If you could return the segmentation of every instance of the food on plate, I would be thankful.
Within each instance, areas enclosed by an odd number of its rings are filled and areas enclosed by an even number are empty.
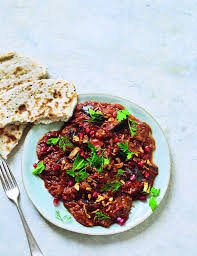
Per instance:
[[[26,82],[47,78],[47,69],[43,66],[33,61],[29,58],[20,55],[16,53],[5,53],[0,55],[0,97],[4,97],[4,94],[8,91],[16,87],[21,85]],[[11,124],[4,127],[5,128],[0,128],[0,154],[6,159],[8,155],[11,151],[17,144],[22,135],[23,131],[26,126],[23,124],[19,125],[15,125]]]
[[[22,84],[21,86],[16,87],[0,96],[0,128],[2,128],[9,124],[18,124],[31,122],[38,123],[48,123],[56,121],[67,121],[72,115],[75,107],[77,103],[77,96],[75,86],[70,83],[61,80],[47,79],[43,79]]]
[[[134,200],[138,200],[145,201],[147,196],[151,192],[153,196],[159,195],[159,190],[153,188],[153,184],[158,172],[158,168],[152,161],[155,144],[150,126],[131,115],[128,110],[119,104],[102,103],[92,101],[88,101],[78,104],[71,119],[58,131],[49,131],[38,141],[37,148],[38,163],[33,164],[34,168],[33,173],[43,179],[46,188],[54,198],[54,205],[57,205],[60,200],[77,221],[83,225],[89,227],[99,225],[108,228],[111,224],[116,223],[122,225],[127,221]],[[151,205],[153,211],[156,205],[154,196]]]

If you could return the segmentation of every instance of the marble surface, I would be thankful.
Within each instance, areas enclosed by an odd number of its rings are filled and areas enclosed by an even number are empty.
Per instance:
[[[21,178],[21,155],[23,147],[24,137],[18,146],[10,156],[9,163],[15,175],[21,191],[21,198],[20,203],[27,221],[45,256],[78,255],[84,256],[149,255],[153,256],[180,255],[196,256],[197,224],[197,206],[196,202],[197,186],[197,172],[196,168],[197,160],[196,132],[197,122],[196,112],[197,104],[197,87],[196,83],[197,73],[197,2],[193,0],[151,0],[107,0],[89,0],[83,1],[77,0],[35,1],[15,0],[0,0],[0,51],[15,50],[28,56],[33,57],[48,67],[51,77],[58,78],[63,78],[76,84],[78,93],[95,92],[109,93],[127,98],[139,104],[152,114],[163,128],[170,146],[172,158],[172,174],[169,188],[165,197],[161,204],[150,218],[133,229],[124,233],[105,237],[101,237],[82,235],[59,229],[49,223],[42,218],[28,199],[24,191]],[[0,186],[0,224],[1,228],[0,251],[1,256],[14,256],[30,255],[24,231],[15,207],[6,197]]]

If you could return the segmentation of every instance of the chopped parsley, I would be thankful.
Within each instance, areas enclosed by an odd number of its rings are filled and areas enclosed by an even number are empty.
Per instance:
[[[150,186],[149,185],[149,189],[148,193],[150,192],[151,198],[149,200],[149,206],[151,207],[152,211],[154,211],[157,205],[157,201],[156,201],[155,197],[159,196],[160,192],[160,189],[155,189],[157,188],[152,187],[150,191]]]
[[[63,224],[64,222],[64,224],[69,222],[72,218],[71,216],[67,215],[66,215],[62,217],[61,218],[60,211],[58,210],[56,210],[56,218],[62,222]]]
[[[117,172],[116,176],[119,177],[124,173],[128,171],[124,171],[123,169],[118,169]]]
[[[66,173],[74,178],[76,176],[75,171],[76,170],[70,169],[65,171],[67,172]]]
[[[61,137],[59,143],[59,147],[63,149],[65,151],[66,151],[66,147],[73,148],[74,148],[74,146],[67,137]]]
[[[65,151],[66,151],[66,147],[73,148],[74,148],[74,146],[67,137],[62,137],[58,138],[49,138],[46,143],[49,144],[57,145],[58,141],[59,143],[59,147],[63,149]]]
[[[117,113],[117,120],[120,122],[125,119],[130,115],[129,111],[126,109],[122,110],[118,110]]]
[[[136,121],[128,119],[128,124],[131,134],[131,135],[133,138],[136,134],[138,130],[138,127],[136,125]]]
[[[59,142],[60,138],[49,138],[46,143],[47,144],[51,144],[55,145]]]
[[[66,170],[66,173],[74,178],[75,178],[76,181],[79,182],[82,180],[86,179],[88,176],[88,175],[86,171],[86,170],[88,166],[88,162],[86,161],[81,157],[79,153],[78,153],[75,159],[73,164],[73,168],[68,170]],[[76,172],[77,171],[79,172]]]
[[[104,158],[104,164],[109,164],[110,163],[110,159],[108,158]]]
[[[81,169],[83,170],[80,170],[77,174],[75,178],[76,181],[79,182],[85,179],[89,176],[87,172],[86,173],[86,169]]]
[[[44,161],[39,161],[41,162],[38,162],[36,167],[32,172],[32,174],[36,175],[42,173],[42,172],[45,168],[45,166],[43,162]]]
[[[120,182],[118,181],[111,181],[113,182],[106,183],[105,187],[102,189],[105,191],[107,191],[111,189],[112,188],[113,188],[112,192],[117,191],[120,187],[120,186],[124,185]]]
[[[126,159],[127,160],[131,159],[132,155],[135,155],[136,153],[129,150],[128,145],[128,141],[126,141],[124,145],[124,143],[117,143],[117,145],[118,145],[120,149],[122,154]]]
[[[81,157],[79,153],[78,153],[75,159],[73,164],[73,168],[71,169],[76,170],[78,170],[84,167],[86,163],[86,161]]]
[[[105,164],[109,164],[110,159],[108,158],[106,158],[104,157],[105,151],[104,149],[99,157],[98,153],[97,155],[97,150],[94,145],[93,145],[89,142],[88,141],[88,146],[91,150],[91,152],[90,157],[92,158],[88,158],[87,161],[89,161],[91,166],[95,167],[100,174],[103,170],[104,163]]]
[[[149,200],[149,206],[151,207],[152,211],[154,211],[157,205],[157,202],[155,198],[153,197],[152,196]]]
[[[88,108],[91,119],[86,120],[84,121],[91,122],[99,122],[97,123],[102,122],[103,122],[105,118],[103,114],[101,113],[100,113],[93,111],[90,107],[89,110]]]
[[[94,214],[98,217],[99,220],[108,219],[112,219],[110,217],[106,215],[99,211]]]
[[[127,153],[128,149],[129,151],[128,145],[128,141],[126,141],[124,145],[124,143],[119,143],[117,144],[122,152],[125,153]]]
[[[98,173],[100,173],[104,170],[103,169],[104,164],[109,164],[110,159],[104,157],[105,151],[104,149],[100,156],[97,153],[97,149],[89,142],[87,142],[88,146],[89,147],[91,151],[90,156],[91,157],[86,159],[86,160],[81,157],[79,153],[77,155],[74,161],[72,169],[66,170],[66,173],[74,178],[78,182],[87,178],[88,177],[87,168],[89,167],[93,167],[97,169]]]
[[[120,122],[126,119],[130,114],[128,110],[126,109],[122,110],[118,110],[117,113],[117,120]],[[137,132],[138,128],[136,125],[136,121],[128,119],[128,124],[131,134],[132,137],[134,137]]]
[[[152,195],[156,197],[157,196],[160,194],[160,189],[155,189],[157,188],[152,187],[150,192],[151,192]]]

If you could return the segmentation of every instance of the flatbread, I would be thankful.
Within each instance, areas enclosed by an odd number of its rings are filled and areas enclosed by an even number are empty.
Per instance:
[[[5,79],[9,79],[13,80],[17,82],[20,81],[27,82],[33,80],[37,80],[42,79],[47,77],[47,69],[41,65],[27,57],[19,55],[16,53],[8,53],[4,54],[0,54],[0,81]],[[1,91],[1,86],[0,89]]]
[[[2,128],[0,128],[0,153],[2,157],[6,159],[8,155],[17,144],[21,137],[23,133],[24,128],[25,130],[26,125],[7,125],[6,127]]]
[[[27,83],[25,83],[12,89],[11,89],[3,94],[3,98],[0,94],[0,128],[2,128],[9,124],[22,124],[30,122],[47,124],[56,121],[67,121],[72,115],[75,107],[77,103],[77,96],[75,86],[72,84],[61,80],[47,79],[40,80]]]
[[[47,73],[47,69],[41,65],[37,63],[26,57],[19,55],[15,53],[6,53],[4,54],[0,54],[0,94],[3,98],[4,93],[17,86],[19,86],[25,82],[28,82],[32,80],[36,80],[44,78],[47,78],[48,74]],[[17,144],[21,137],[24,129],[27,126],[23,124],[19,125],[14,125],[12,124],[0,129],[0,153],[2,157],[6,159],[8,155]]]

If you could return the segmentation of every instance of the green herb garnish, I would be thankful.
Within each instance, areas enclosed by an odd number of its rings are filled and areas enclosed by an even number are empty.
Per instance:
[[[110,162],[110,158],[104,158],[104,164],[109,164]]]
[[[106,183],[105,187],[102,189],[105,191],[107,191],[111,189],[112,188],[113,188],[112,192],[116,191],[120,188],[119,187],[123,185],[121,182],[117,181],[111,181],[113,182]]]
[[[91,166],[95,167],[100,174],[103,170],[104,163],[105,164],[109,164],[110,159],[108,158],[106,158],[104,157],[105,151],[104,149],[101,154],[100,153],[100,157],[97,153],[97,150],[94,145],[93,145],[89,142],[88,141],[88,146],[91,150],[91,154],[90,157],[92,158],[88,158],[87,161],[89,161]]]
[[[59,142],[60,138],[49,138],[46,143],[47,144],[51,144],[55,145]]]
[[[45,166],[43,162],[44,161],[39,161],[41,162],[38,162],[36,167],[32,172],[32,174],[36,175],[42,173],[42,172],[45,168]]]
[[[128,141],[126,141],[124,145],[124,143],[117,143],[117,144],[119,147],[123,156],[126,157],[126,161],[127,160],[131,159],[132,155],[135,155],[136,153],[129,150],[128,145]]]
[[[74,146],[67,137],[61,137],[59,143],[59,147],[63,149],[65,151],[66,151],[66,147],[73,148],[74,148]]]
[[[118,169],[117,172],[116,176],[119,177],[124,173],[128,171],[124,171],[123,169]]]
[[[126,109],[122,110],[118,110],[117,115],[117,119],[120,123],[123,119],[124,121],[130,114],[128,110]],[[136,121],[128,119],[128,124],[131,134],[132,137],[134,137],[137,132],[138,128],[136,125]]]
[[[154,211],[157,205],[157,202],[155,198],[156,197],[160,194],[160,189],[157,189],[153,187],[150,189],[150,185],[148,191],[149,193],[150,191],[151,198],[149,200],[149,206],[151,207],[152,211]]]
[[[66,170],[66,173],[74,178],[78,182],[87,178],[88,177],[87,168],[90,167],[95,167],[100,174],[103,170],[104,163],[105,164],[109,164],[110,159],[104,157],[105,151],[103,148],[102,152],[100,156],[97,153],[97,149],[89,142],[87,142],[88,146],[89,147],[91,151],[90,156],[91,157],[86,159],[86,160],[81,157],[79,153],[77,155],[74,161],[72,169]]]
[[[59,147],[63,149],[65,151],[66,151],[66,147],[73,148],[74,148],[74,146],[67,137],[62,137],[58,138],[49,138],[46,143],[49,144],[57,145],[58,141],[59,143]]]
[[[117,143],[117,144],[122,152],[125,153],[127,153],[129,150],[128,145],[128,141],[126,141],[124,145],[124,143]]]
[[[79,182],[85,179],[89,176],[87,172],[86,173],[86,169],[81,169],[83,170],[80,170],[77,174],[75,178],[76,181]]]
[[[61,218],[60,211],[58,210],[56,210],[56,218],[59,220],[63,223],[64,223],[64,224],[69,222],[72,218],[71,216],[66,215],[62,217]]]
[[[66,173],[74,178],[76,175],[74,170],[72,169],[68,169],[70,170],[66,170]]]
[[[136,121],[128,119],[128,124],[131,134],[131,135],[133,138],[136,134],[138,130],[138,127],[136,125]]]
[[[117,113],[117,120],[120,122],[125,119],[130,115],[129,111],[126,109],[122,110],[118,110]]]
[[[101,113],[96,112],[94,111],[90,108],[89,107],[89,112],[91,119],[86,120],[84,121],[91,122],[103,122],[105,118],[103,114]]]
[[[153,187],[152,187],[150,192],[151,192],[153,196],[157,197],[160,193],[160,189],[156,189]]]
[[[94,214],[98,217],[99,220],[108,219],[112,219],[108,216],[107,216],[101,212],[99,211]]]
[[[73,168],[71,169],[76,170],[78,170],[84,167],[86,163],[86,161],[81,157],[79,153],[78,153],[75,159],[73,164]]]
[[[78,153],[75,159],[73,164],[73,168],[68,170],[66,170],[66,173],[71,176],[74,177],[77,182],[78,182],[87,178],[88,176],[87,172],[86,171],[86,170],[88,166],[88,162],[83,159],[80,155],[79,153]],[[79,172],[76,172],[77,171]]]
[[[155,198],[153,197],[152,196],[149,200],[149,206],[151,207],[152,211],[154,211],[157,205],[157,202]]]

